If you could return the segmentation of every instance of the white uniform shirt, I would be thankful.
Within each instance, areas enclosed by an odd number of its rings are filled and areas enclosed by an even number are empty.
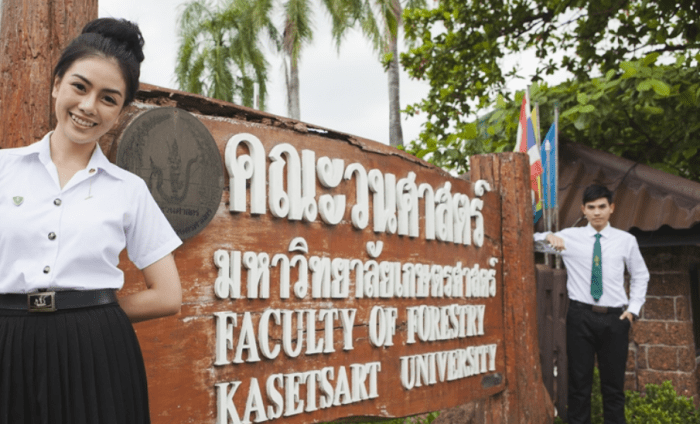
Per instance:
[[[624,231],[614,228],[609,224],[600,232],[601,238],[603,293],[599,301],[595,301],[592,296],[590,290],[592,276],[592,262],[596,231],[590,224],[585,227],[567,228],[554,234],[564,239],[566,249],[560,253],[567,269],[567,285],[568,295],[570,299],[589,304],[612,307],[620,307],[628,304],[627,311],[637,315],[645,301],[649,273],[634,236]],[[628,300],[624,287],[624,274],[625,264],[631,277],[630,284],[630,299]],[[549,233],[535,233],[534,241],[544,240]]]
[[[181,242],[151,195],[145,183],[141,178],[110,163],[97,145],[86,169],[78,171],[61,190],[56,167],[50,157],[49,133],[41,141],[26,147],[0,150],[0,293],[25,293],[47,288],[88,290],[105,288],[120,289],[124,281],[123,272],[117,268],[120,253],[126,246],[129,257],[139,269],[145,268],[173,251]]]

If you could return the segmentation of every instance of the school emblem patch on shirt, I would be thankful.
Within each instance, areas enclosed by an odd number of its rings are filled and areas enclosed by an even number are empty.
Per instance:
[[[14,198],[13,196],[13,201],[16,206],[20,206],[23,202],[24,198],[20,196],[15,196]]]

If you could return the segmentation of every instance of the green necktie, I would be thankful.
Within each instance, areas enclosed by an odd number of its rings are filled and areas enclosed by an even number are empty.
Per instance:
[[[596,301],[598,301],[602,295],[603,290],[602,283],[602,257],[600,240],[601,234],[595,234],[596,240],[594,245],[593,258],[592,271],[591,294]]]

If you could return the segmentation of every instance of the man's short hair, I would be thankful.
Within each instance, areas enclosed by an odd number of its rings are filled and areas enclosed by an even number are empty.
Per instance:
[[[586,188],[583,194],[583,205],[589,202],[594,201],[601,198],[606,198],[609,204],[612,204],[613,192],[606,187],[601,185],[593,184]]]

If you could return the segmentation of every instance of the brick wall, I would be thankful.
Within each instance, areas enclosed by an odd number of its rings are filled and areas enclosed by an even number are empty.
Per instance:
[[[670,379],[679,394],[695,398],[696,406],[699,402],[698,378],[696,376],[696,351],[694,338],[691,287],[691,268],[700,261],[700,247],[667,247],[643,248],[642,253],[650,272],[650,278],[645,305],[640,312],[640,318],[634,325],[632,330],[625,385],[626,389],[642,391],[647,383],[659,384]]]

